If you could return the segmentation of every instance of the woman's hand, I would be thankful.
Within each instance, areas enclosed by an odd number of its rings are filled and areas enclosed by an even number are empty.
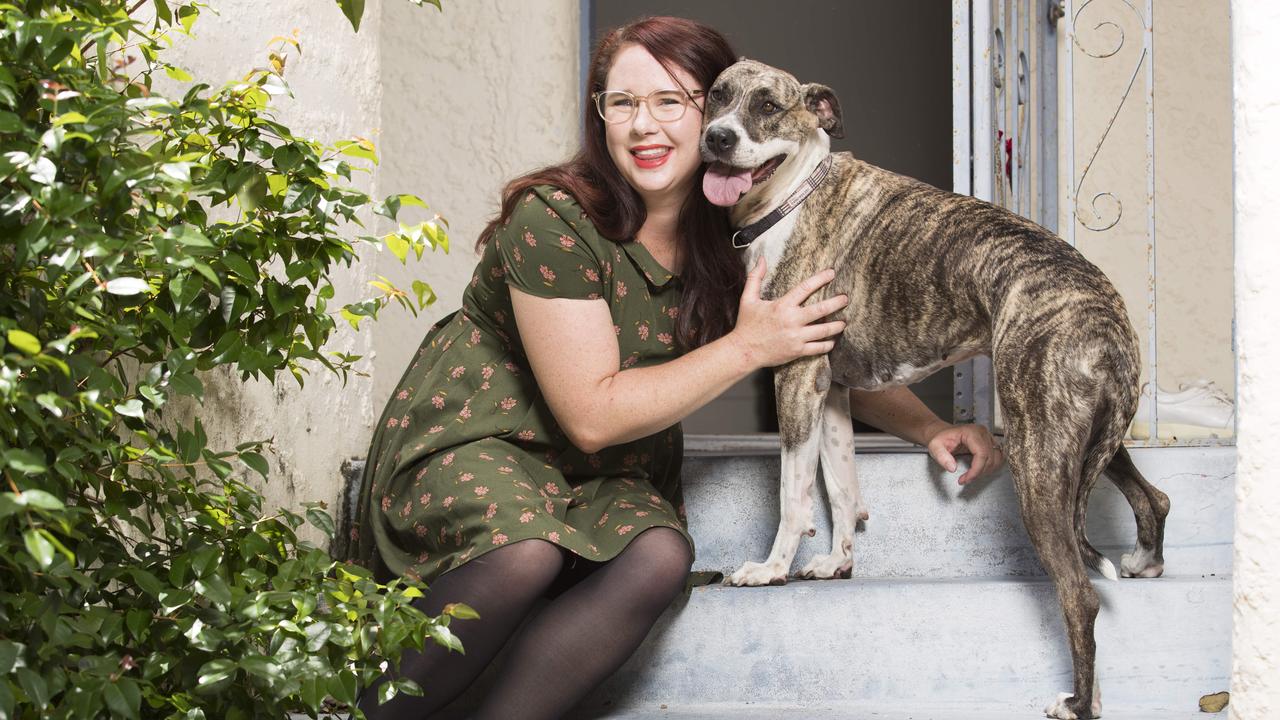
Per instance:
[[[770,367],[780,365],[800,357],[824,354],[832,350],[835,336],[845,329],[845,321],[815,322],[846,306],[849,301],[847,295],[838,295],[807,306],[803,304],[812,294],[831,282],[835,275],[833,270],[825,270],[807,279],[775,301],[760,299],[761,286],[766,273],[765,259],[761,258],[747,276],[740,302],[737,323],[729,335],[737,344],[754,367]]]
[[[928,452],[935,461],[949,472],[954,472],[957,466],[954,455],[957,449],[962,447],[973,456],[969,469],[958,481],[960,485],[965,485],[985,475],[997,472],[1003,466],[1005,453],[985,426],[973,424],[963,425],[948,425],[931,436],[927,444]]]

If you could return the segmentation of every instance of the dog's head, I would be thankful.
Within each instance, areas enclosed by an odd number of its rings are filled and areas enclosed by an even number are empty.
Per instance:
[[[798,156],[806,143],[821,142],[824,155],[829,147],[829,137],[843,138],[842,116],[838,102],[831,88],[816,83],[802,84],[791,74],[759,62],[743,59],[723,71],[708,90],[705,103],[704,124],[700,147],[703,160],[710,164],[704,177],[704,192],[710,201],[721,206],[733,206],[746,196],[764,192],[777,171]]]

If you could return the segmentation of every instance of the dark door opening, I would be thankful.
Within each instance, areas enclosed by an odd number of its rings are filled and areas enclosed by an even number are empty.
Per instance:
[[[647,15],[677,15],[705,22],[725,34],[739,54],[785,69],[804,82],[820,82],[832,88],[841,102],[846,137],[832,142],[833,151],[849,151],[861,159],[946,189],[952,189],[952,4],[933,0],[860,0],[856,2],[824,0],[701,0],[697,2],[666,0],[588,0],[582,4],[592,44],[609,29]],[[734,434],[777,431],[771,372],[764,371],[742,382],[684,421],[685,432],[702,434]],[[949,368],[911,387],[938,416],[950,421],[953,413],[953,378]]]

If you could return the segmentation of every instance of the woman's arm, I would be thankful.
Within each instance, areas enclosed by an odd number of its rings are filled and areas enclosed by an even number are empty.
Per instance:
[[[798,357],[829,352],[833,344],[828,338],[844,330],[843,321],[814,323],[847,304],[847,297],[842,295],[804,306],[803,301],[835,276],[830,270],[813,276],[776,301],[761,300],[760,287],[766,271],[763,260],[748,275],[740,303],[737,325],[728,335],[664,364],[643,368],[619,370],[620,354],[608,305],[605,301],[537,297],[511,288],[512,303],[523,346],[541,390],[557,420],[575,446],[587,453],[643,437],[673,425],[758,368],[777,365]]]
[[[954,472],[957,466],[953,453],[962,446],[973,456],[969,470],[959,478],[959,484],[964,485],[986,474],[997,471],[1003,464],[1003,451],[985,427],[973,424],[957,425],[946,423],[931,411],[905,385],[880,391],[850,390],[851,413],[854,418],[903,439],[926,447],[935,461],[949,472]]]

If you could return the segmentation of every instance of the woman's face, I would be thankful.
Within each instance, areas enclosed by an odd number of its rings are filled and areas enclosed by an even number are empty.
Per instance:
[[[640,101],[631,120],[615,124],[605,123],[607,149],[620,173],[638,193],[649,208],[674,201],[679,205],[693,188],[696,173],[702,164],[698,144],[702,119],[700,95],[677,121],[659,122],[653,119],[645,102]],[[606,79],[606,90],[624,90],[639,98],[657,91],[686,89],[692,94],[704,90],[687,72],[675,67],[676,83],[666,69],[642,46],[628,43],[618,51]]]

